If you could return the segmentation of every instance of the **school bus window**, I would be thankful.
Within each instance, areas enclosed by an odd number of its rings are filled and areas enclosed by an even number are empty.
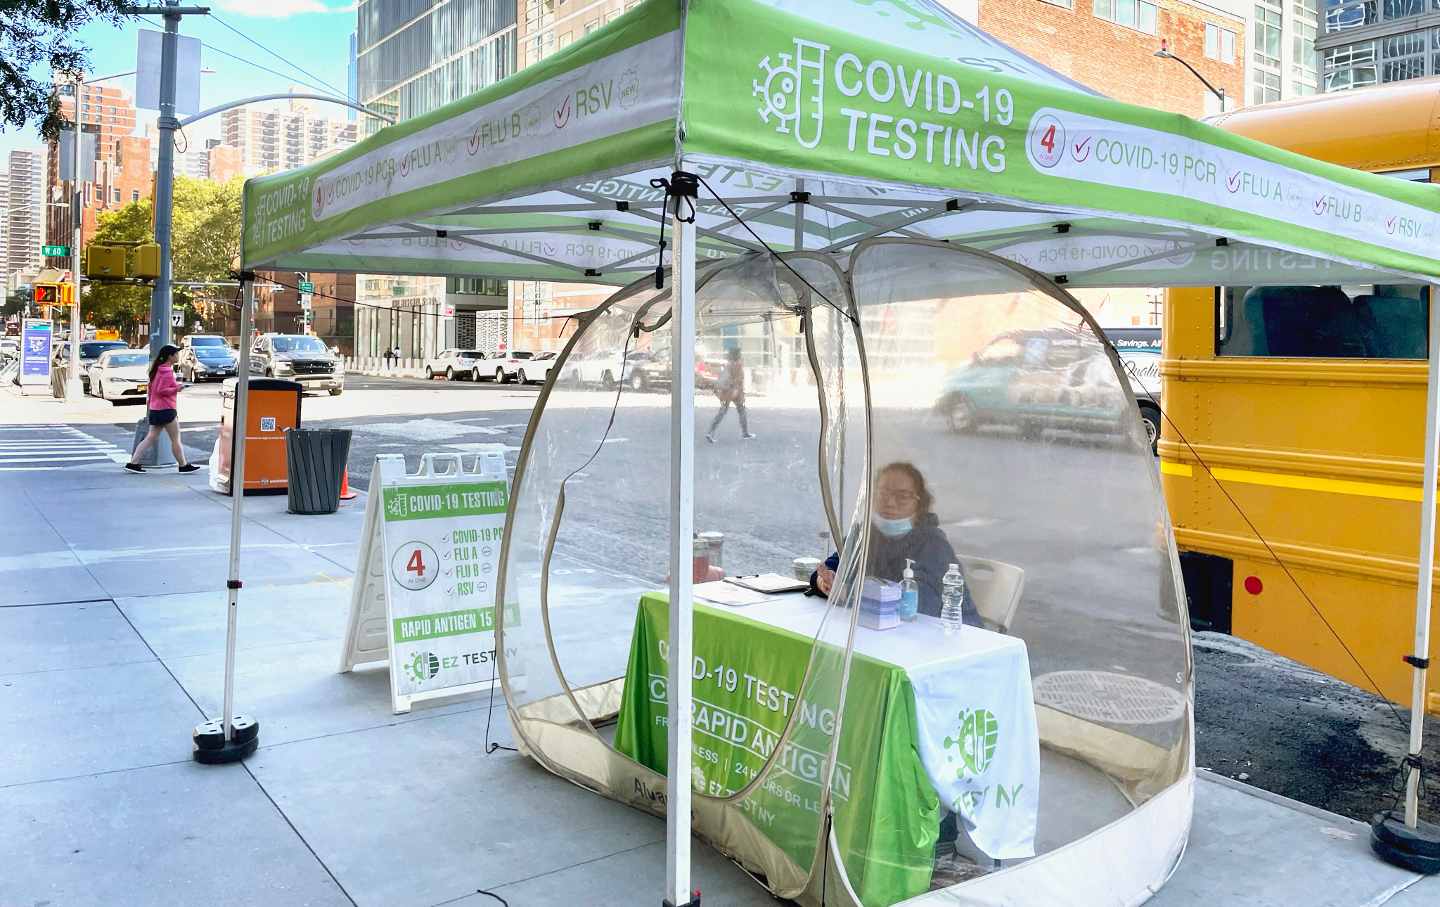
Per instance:
[[[1226,287],[1217,290],[1217,356],[1425,360],[1427,347],[1428,288],[1386,285],[1332,286]]]

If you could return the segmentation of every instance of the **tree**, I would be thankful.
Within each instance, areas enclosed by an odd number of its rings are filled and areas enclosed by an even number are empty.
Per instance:
[[[8,295],[0,311],[0,317],[8,317],[14,315],[22,315],[27,312],[32,299],[32,290],[23,287]]]
[[[125,0],[4,0],[0,5],[0,125],[16,128],[37,124],[43,137],[54,140],[65,123],[59,112],[58,98],[49,79],[35,76],[31,73],[47,66],[51,73],[84,71],[88,63],[88,48],[74,40],[74,32],[93,21],[107,21],[119,26],[127,19]]]
[[[172,214],[172,281],[224,281],[238,264],[241,230],[240,210],[243,179],[237,178],[224,184],[176,176]],[[88,323],[120,330],[128,340],[139,340],[149,319],[151,291],[147,286],[108,284],[93,284],[81,308]],[[147,198],[101,214],[93,242],[154,242],[152,206]],[[172,295],[174,309],[183,312],[188,326],[197,321],[196,301],[229,299],[223,288],[205,289],[175,288]]]
[[[173,269],[176,279],[213,281],[226,280],[237,267],[240,253],[242,178],[236,177],[226,184],[177,176],[174,187],[174,206],[172,220]]]
[[[135,285],[97,283],[91,285],[82,302],[82,315],[87,322],[99,327],[117,329],[125,339],[134,344],[144,332],[139,326],[148,325],[151,292],[148,287]],[[131,203],[117,210],[101,213],[92,242],[153,242],[151,202],[146,199]]]

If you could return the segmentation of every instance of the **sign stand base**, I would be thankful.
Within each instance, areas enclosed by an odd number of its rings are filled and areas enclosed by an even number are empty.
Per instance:
[[[193,748],[192,756],[195,761],[204,764],[225,764],[242,761],[258,749],[259,722],[250,716],[236,715],[231,720],[232,736],[227,741],[222,722],[217,720],[208,721],[196,726],[192,734]]]

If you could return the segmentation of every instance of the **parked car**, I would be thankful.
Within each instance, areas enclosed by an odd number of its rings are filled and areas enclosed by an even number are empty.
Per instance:
[[[672,365],[667,352],[639,351],[627,355],[622,379],[630,389],[638,392],[653,391],[668,391],[672,383]],[[703,357],[697,353],[694,368],[696,390],[707,390],[714,387],[723,372],[724,360]]]
[[[125,402],[144,403],[147,397],[149,356],[146,351],[123,348],[104,351],[90,369],[91,384],[97,396],[116,405]]]
[[[973,356],[972,361],[946,375],[935,406],[954,432],[968,432],[991,424],[1018,428],[1023,434],[1036,434],[1048,427],[1078,432],[1110,431],[1127,415],[1125,393],[1115,382],[1113,366],[1102,348],[1092,340],[1063,330],[1023,330],[1000,335]]]
[[[6,361],[19,357],[20,345],[19,340],[8,336],[0,340],[0,361]]]
[[[517,379],[523,366],[527,364],[538,355],[532,351],[511,351],[494,359],[492,372],[497,383],[506,383],[513,379]]]
[[[264,334],[257,339],[251,351],[251,369],[254,374],[297,381],[305,390],[326,391],[333,396],[341,395],[344,387],[343,363],[318,337],[300,334]]]
[[[563,376],[566,383],[576,386],[585,386],[596,385],[607,388],[612,388],[624,372],[624,364],[619,350],[603,349],[573,354],[566,359]]]
[[[80,346],[80,375],[83,392],[92,393],[89,370],[95,365],[102,354],[111,350],[123,350],[129,347],[124,341],[81,341]],[[68,342],[58,346],[56,353],[58,361],[68,362],[69,350]]]
[[[180,350],[176,371],[185,380],[192,383],[199,381],[220,380],[237,375],[237,353],[221,335],[189,335],[180,341]]]
[[[492,375],[488,368],[481,369],[487,357],[483,351],[477,350],[445,349],[437,356],[425,362],[425,376],[427,380],[432,379],[437,375],[443,375],[446,380],[469,379],[476,382]]]
[[[1152,449],[1157,451],[1163,415],[1162,383],[1159,372],[1162,348],[1160,327],[1150,328],[1126,328],[1106,329],[1105,333],[1115,346],[1130,383]]]
[[[516,378],[520,384],[533,383],[537,384],[544,383],[558,361],[556,352],[541,352],[536,354],[530,359],[519,362],[516,373]]]

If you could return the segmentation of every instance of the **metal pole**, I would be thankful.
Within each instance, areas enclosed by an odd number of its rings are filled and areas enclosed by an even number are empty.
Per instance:
[[[234,453],[230,476],[232,510],[229,560],[227,626],[223,706],[223,724],[226,741],[233,740],[233,696],[238,600],[240,585],[239,571],[243,514],[246,441],[248,425],[248,390],[250,366],[248,343],[253,317],[254,287],[253,279],[243,279],[242,304],[240,316],[241,343],[237,360],[236,396],[233,411]]]
[[[695,234],[693,225],[682,220],[679,212],[688,206],[687,198],[675,196],[671,219],[674,241],[671,335],[672,363],[670,505],[670,548],[667,788],[666,831],[666,904],[674,906],[690,904],[691,786],[691,679],[693,616],[694,460],[695,428],[694,395],[695,294]]]
[[[74,78],[74,138],[72,143],[73,213],[74,218],[71,256],[72,270],[72,303],[70,317],[70,341],[68,374],[65,391],[67,400],[78,401],[83,397],[83,386],[80,375],[81,305],[81,267],[80,262],[83,238],[83,185],[81,145],[83,133],[83,94],[84,88],[83,73],[77,72]]]
[[[1437,449],[1440,445],[1440,373],[1440,286],[1432,286],[1429,307],[1429,346],[1423,486],[1414,645],[1411,656],[1420,663],[1412,662],[1413,672],[1409,754],[1417,758],[1421,755],[1427,684],[1427,671],[1424,665],[1429,653],[1429,634],[1434,572],[1437,468]],[[1405,824],[1412,829],[1417,828],[1420,769],[1417,763],[1411,762],[1406,781]]]
[[[149,337],[152,354],[171,341],[171,310],[173,171],[174,134],[179,125],[175,115],[178,30],[181,19],[180,12],[167,11],[164,15],[165,28],[162,39],[159,116],[157,121],[159,146],[157,160],[154,224],[160,259],[160,273],[155,282],[152,294]],[[178,7],[178,0],[166,0],[166,8]]]

